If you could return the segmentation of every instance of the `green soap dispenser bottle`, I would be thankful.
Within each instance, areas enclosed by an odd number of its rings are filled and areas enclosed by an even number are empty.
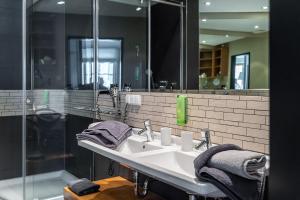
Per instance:
[[[177,98],[176,103],[177,103],[176,107],[177,121],[177,125],[184,126],[187,122],[187,114],[186,116],[187,108],[187,97],[182,95],[178,95]]]

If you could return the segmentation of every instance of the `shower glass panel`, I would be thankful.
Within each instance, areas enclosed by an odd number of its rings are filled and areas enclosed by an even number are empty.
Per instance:
[[[71,56],[67,41],[71,38],[77,37],[92,38],[92,14],[93,12],[92,1],[86,0],[63,1],[43,0],[34,1],[27,7],[27,55],[27,96],[26,135],[26,157],[24,161],[26,164],[26,185],[25,189],[26,195],[26,199],[30,200],[37,199],[63,199],[63,189],[67,182],[78,177],[83,178],[91,178],[91,162],[92,156],[90,152],[83,151],[78,147],[75,134],[80,132],[88,126],[93,120],[93,113],[90,108],[94,105],[93,87],[85,88],[74,87],[69,87],[69,75],[70,69],[78,64],[77,61],[70,63],[68,58]]]
[[[22,33],[22,0],[1,0],[0,3],[0,79],[0,137],[0,199],[16,200],[22,198],[23,193],[22,174],[22,108],[21,104],[22,100]]]

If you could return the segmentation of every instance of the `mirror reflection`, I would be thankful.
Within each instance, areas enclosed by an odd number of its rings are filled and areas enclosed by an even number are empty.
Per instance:
[[[199,40],[200,44],[199,71],[199,89],[233,89],[237,90],[256,89],[268,89],[269,87],[269,4],[269,0],[253,0],[249,1],[243,0],[199,0],[199,10],[200,16],[199,21],[200,33]]]
[[[94,44],[92,30],[96,28],[94,23],[91,26],[91,34],[86,36],[78,35],[78,31],[74,34],[69,34],[68,41],[68,48],[67,53],[68,57],[67,88],[72,89],[92,89],[95,81],[95,69],[96,71],[96,81],[97,89],[102,90],[110,89],[112,85],[123,89],[127,87],[134,89],[141,89],[145,90],[148,86],[147,65],[147,3],[144,1],[120,0],[99,0],[99,9],[98,24],[99,28],[98,43],[97,68],[94,67]],[[88,17],[84,12],[77,20],[78,28],[86,26],[79,23]]]
[[[148,76],[146,75],[148,54],[147,49],[147,27],[148,21],[147,2],[142,0],[99,0],[99,27],[100,51],[98,52],[99,68],[97,76],[97,84],[100,87],[110,87],[111,84],[116,84],[123,89],[127,87],[134,89],[140,89],[144,90],[148,88]]]
[[[175,89],[180,89],[180,76],[181,54],[181,14],[181,7],[176,6],[163,3],[152,2],[151,11],[151,29],[150,33],[151,41],[151,89],[159,89],[159,91],[169,91]]]

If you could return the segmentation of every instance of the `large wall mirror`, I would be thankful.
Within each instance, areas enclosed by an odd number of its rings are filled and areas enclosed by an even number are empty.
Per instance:
[[[68,69],[68,88],[83,89],[93,89],[96,71],[96,87],[100,90],[106,90],[110,89],[111,85],[117,85],[120,89],[127,85],[136,90],[146,90],[148,87],[147,64],[147,4],[145,1],[135,0],[99,0],[99,9],[97,18],[97,22],[93,23],[93,30],[98,28],[97,59],[97,65],[95,69],[94,64],[95,44],[92,35],[88,37],[79,37],[75,35],[68,37],[68,53],[67,51],[69,65]],[[98,22],[98,26],[94,24]]]
[[[228,89],[237,90],[260,89],[269,89],[269,0],[199,0],[199,27],[200,31],[199,38],[199,47],[200,51],[199,60],[199,89]]]

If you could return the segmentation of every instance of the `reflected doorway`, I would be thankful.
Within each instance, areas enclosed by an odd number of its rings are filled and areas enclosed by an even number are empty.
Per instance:
[[[231,89],[242,90],[249,89],[249,79],[250,59],[250,53],[245,53],[243,54],[235,55],[231,57],[231,88],[230,86]]]

